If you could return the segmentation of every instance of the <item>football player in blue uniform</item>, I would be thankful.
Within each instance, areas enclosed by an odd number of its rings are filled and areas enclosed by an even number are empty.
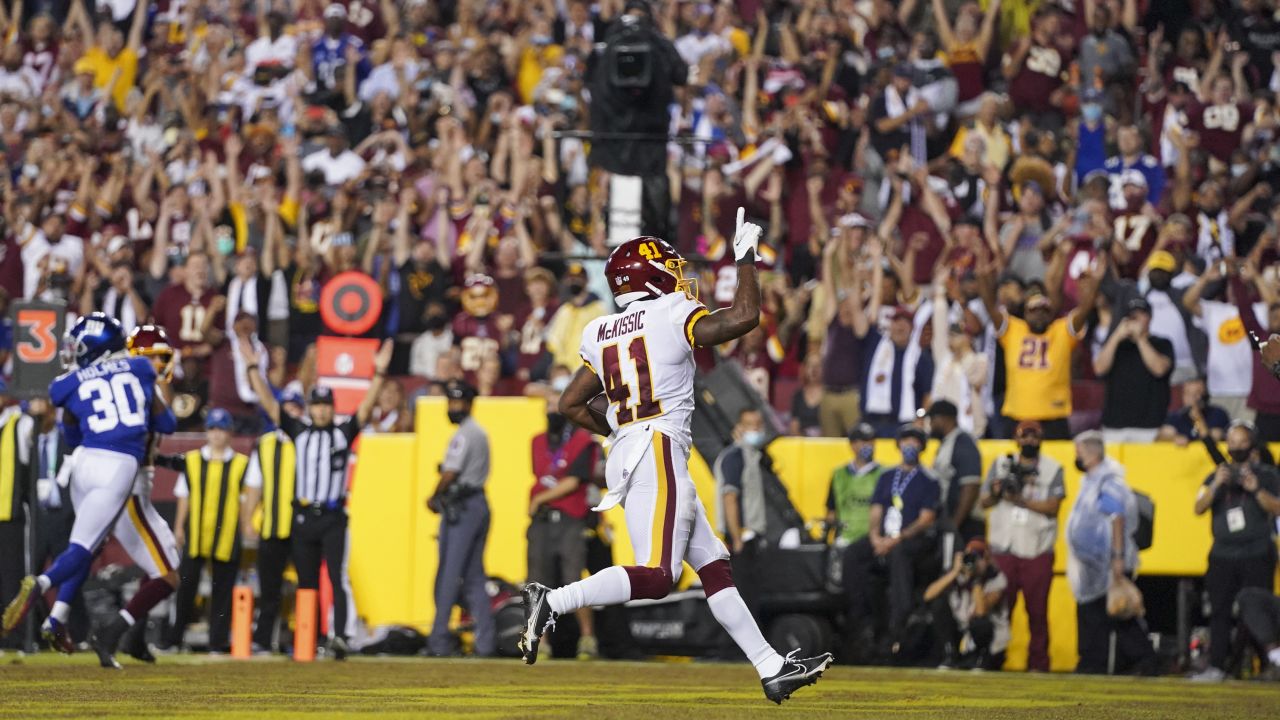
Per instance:
[[[63,624],[69,611],[69,603],[87,576],[94,553],[99,549],[128,504],[150,432],[171,433],[176,429],[176,418],[155,390],[157,371],[148,358],[125,354],[125,336],[119,322],[100,312],[80,318],[67,335],[64,353],[76,366],[50,383],[50,402],[62,409],[61,428],[69,447],[76,448],[70,481],[75,518],[69,546],[42,575],[24,577],[17,595],[3,612],[3,634],[16,628],[39,595],[57,585],[58,599],[51,612],[51,623]]]

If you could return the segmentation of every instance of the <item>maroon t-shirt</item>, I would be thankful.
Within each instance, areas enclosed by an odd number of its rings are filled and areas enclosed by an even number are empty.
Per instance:
[[[541,361],[547,352],[544,338],[546,325],[554,314],[557,307],[554,303],[542,308],[533,308],[522,317],[517,317],[516,326],[520,331],[520,341],[517,367],[530,372]]]
[[[1140,211],[1126,210],[1116,212],[1113,241],[1123,246],[1130,254],[1129,262],[1120,269],[1121,277],[1136,279],[1140,273],[1156,242],[1158,234],[1158,225]]]
[[[234,362],[230,341],[225,339],[215,348],[210,358],[209,385],[209,408],[224,408],[234,416],[241,417],[255,417],[257,412],[257,406],[245,402],[240,398],[236,384]]]
[[[1207,105],[1194,102],[1186,111],[1190,127],[1199,134],[1201,147],[1212,156],[1222,162],[1229,163],[1233,152],[1241,145],[1243,131],[1253,118],[1253,105],[1245,103],[1228,103],[1217,105]]]
[[[457,315],[452,323],[453,343],[461,349],[461,368],[466,374],[468,381],[474,383],[474,374],[480,367],[482,361],[486,356],[497,353],[500,348],[500,337],[494,313],[481,318],[463,312]]]
[[[1064,73],[1071,58],[1065,57],[1059,48],[1053,46],[1037,45],[1034,41],[1020,69],[1010,83],[1009,90],[1011,100],[1018,109],[1036,112],[1049,112],[1055,110],[1050,101],[1051,95],[1062,86]]]
[[[171,285],[160,292],[156,299],[154,311],[156,322],[163,327],[175,348],[182,349],[206,342],[203,332],[209,307],[218,293],[212,287],[196,298],[182,285]],[[222,327],[223,323],[215,316],[210,327],[217,328]]]
[[[1086,235],[1078,235],[1066,239],[1069,244],[1066,272],[1063,282],[1064,310],[1076,307],[1079,295],[1078,280],[1090,266],[1097,255],[1093,237]]]
[[[24,267],[21,257],[21,248],[14,233],[6,233],[0,243],[0,285],[8,294],[9,298],[14,299],[22,298],[24,291]]]
[[[35,72],[39,79],[40,90],[44,90],[53,82],[57,75],[57,61],[59,53],[59,47],[57,42],[52,40],[42,44],[38,44],[28,38],[24,38],[20,43],[23,54],[23,65]]]
[[[492,274],[498,293],[498,299],[497,314],[511,314],[517,321],[529,313],[530,305],[526,291],[523,273],[518,272],[510,277],[501,277],[496,272]]]

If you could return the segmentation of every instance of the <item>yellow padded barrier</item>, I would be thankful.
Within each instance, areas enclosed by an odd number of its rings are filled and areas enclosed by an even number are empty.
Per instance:
[[[351,502],[351,575],[359,613],[369,625],[406,624],[427,631],[434,615],[433,590],[437,560],[438,517],[424,508],[439,479],[437,469],[455,427],[447,422],[443,398],[423,398],[418,401],[416,435],[372,435],[362,438]],[[1197,489],[1212,467],[1202,447],[1178,448],[1168,444],[1110,446],[1107,453],[1126,465],[1130,485],[1152,496],[1156,506],[1154,547],[1142,553],[1142,573],[1150,575],[1200,576],[1205,571],[1211,538],[1208,517],[1196,517],[1191,511]],[[486,491],[493,517],[484,561],[487,573],[518,582],[525,576],[529,489],[533,481],[529,452],[531,439],[545,427],[545,402],[536,398],[483,398],[475,403],[475,417],[490,435],[491,474]],[[779,438],[769,448],[775,467],[802,516],[807,520],[823,519],[831,470],[852,458],[848,444],[840,439]],[[1075,607],[1064,577],[1055,578],[1050,600],[1051,663],[1054,670],[1071,670],[1075,663]],[[1044,452],[1063,463],[1067,492],[1059,525],[1063,528],[1079,484],[1079,473],[1073,468],[1074,450],[1070,442],[1045,442]],[[694,451],[689,469],[710,517],[714,517],[714,482],[707,462]],[[633,562],[622,509],[617,507],[605,515],[619,563]],[[1009,669],[1021,669],[1025,659],[1026,626],[1020,603],[1015,612]],[[984,471],[996,457],[1017,450],[1011,441],[981,441]],[[898,458],[893,441],[877,441],[876,459],[892,465]],[[1065,548],[1060,531],[1055,570],[1061,574],[1065,564]],[[930,443],[923,462],[930,463],[937,443]],[[690,583],[694,573],[686,566],[681,585]]]

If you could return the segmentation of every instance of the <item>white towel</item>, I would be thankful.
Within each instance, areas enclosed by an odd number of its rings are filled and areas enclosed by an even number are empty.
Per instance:
[[[235,334],[231,334],[227,337],[231,345],[231,352],[238,397],[247,404],[256,405],[260,402],[249,381],[247,374],[247,368],[239,348],[239,338]],[[258,359],[259,372],[265,382],[267,377],[265,370],[269,364],[269,354],[265,345],[254,335],[250,339]]]
[[[867,378],[866,401],[866,410],[868,414],[886,414],[892,411],[891,385],[895,354],[893,342],[886,335],[881,337],[873,355]],[[909,422],[915,418],[917,402],[913,385],[916,367],[920,357],[919,343],[910,343],[904,353],[899,401],[898,421]]]

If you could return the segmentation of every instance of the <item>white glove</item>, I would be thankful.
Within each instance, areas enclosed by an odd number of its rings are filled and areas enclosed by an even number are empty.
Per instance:
[[[762,232],[762,227],[753,223],[745,222],[745,208],[739,207],[737,213],[735,235],[733,241],[733,248],[736,263],[746,260],[755,262],[759,257],[757,250]]]

